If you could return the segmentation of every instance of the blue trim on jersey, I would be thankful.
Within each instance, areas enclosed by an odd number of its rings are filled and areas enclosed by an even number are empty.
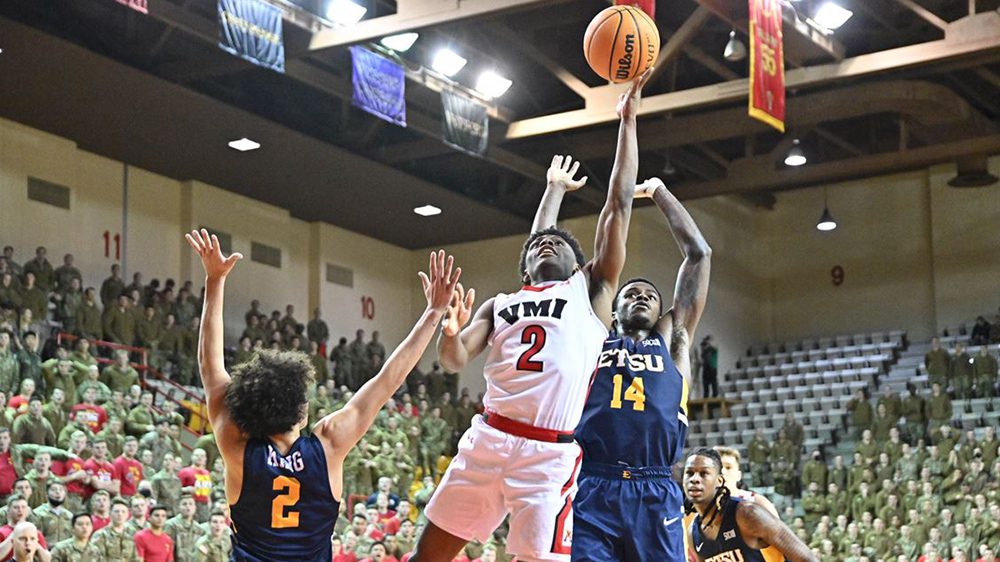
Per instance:
[[[701,530],[701,515],[697,516],[691,524],[692,548],[696,549],[697,554],[707,562],[766,562],[760,550],[749,547],[742,538],[736,520],[736,513],[742,500],[736,497],[729,497],[721,515],[722,521],[718,534],[715,540],[708,539]]]
[[[595,375],[576,434],[584,453],[584,466],[594,462],[609,465],[625,464],[632,467],[667,467],[679,462],[682,457],[688,431],[686,405],[682,404],[687,398],[686,383],[671,357],[669,342],[654,330],[643,341],[611,333],[605,342]]]
[[[233,525],[232,539],[233,549],[232,560],[242,562],[328,562],[332,559],[331,537],[339,512],[339,501],[334,497],[330,487],[329,475],[324,446],[315,435],[299,437],[286,454],[282,455],[269,439],[249,439],[244,452],[243,479],[239,501],[230,507]],[[281,517],[278,528],[273,527],[273,517]]]

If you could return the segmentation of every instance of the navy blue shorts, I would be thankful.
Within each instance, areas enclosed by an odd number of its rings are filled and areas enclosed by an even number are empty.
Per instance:
[[[574,522],[572,546],[572,562],[684,562],[683,495],[681,488],[672,478],[670,468],[635,468],[589,464],[585,462],[582,467],[578,491],[573,504]]]

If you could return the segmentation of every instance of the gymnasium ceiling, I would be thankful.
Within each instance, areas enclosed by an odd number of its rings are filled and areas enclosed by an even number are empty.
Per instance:
[[[545,169],[553,154],[572,154],[582,159],[590,184],[565,203],[563,217],[597,213],[604,198],[617,127],[612,111],[616,89],[600,82],[581,56],[581,39],[589,19],[609,2],[598,0],[357,0],[369,9],[365,20],[355,28],[314,32],[285,19],[286,74],[281,75],[234,58],[218,48],[215,0],[149,0],[148,16],[109,0],[2,0],[0,10],[0,116],[75,140],[82,148],[181,180],[196,179],[288,209],[299,219],[325,221],[411,249],[526,232],[544,184]],[[684,199],[730,194],[749,205],[771,207],[776,191],[952,162],[974,173],[985,156],[1000,152],[1000,0],[977,0],[973,16],[968,0],[838,0],[856,14],[830,38],[808,36],[786,19],[788,134],[782,135],[745,116],[747,62],[729,63],[721,55],[733,27],[746,39],[746,0],[658,0],[657,18],[664,44],[657,74],[646,90],[640,124],[641,178],[659,174]],[[422,35],[404,58],[411,71],[419,68],[439,45],[450,45],[470,62],[454,79],[468,87],[482,68],[495,67],[515,84],[492,108],[490,149],[485,159],[463,155],[440,142],[440,85],[407,80],[408,128],[399,128],[351,107],[350,59],[346,46],[413,29]],[[794,170],[781,164],[793,138],[800,138],[811,161]],[[263,143],[260,150],[241,155],[225,144],[244,135]],[[429,220],[414,215],[411,208],[429,203],[445,210]],[[794,3],[807,14],[818,1],[798,0]],[[304,5],[324,0],[294,0]]]

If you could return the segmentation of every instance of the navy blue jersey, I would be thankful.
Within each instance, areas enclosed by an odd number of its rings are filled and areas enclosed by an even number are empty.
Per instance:
[[[282,455],[270,441],[265,439],[251,439],[247,442],[244,457],[242,490],[238,502],[230,507],[233,524],[233,560],[243,562],[269,561],[328,562],[332,559],[331,537],[339,511],[339,503],[333,496],[329,482],[329,474],[323,445],[315,435],[298,438],[286,455]]]
[[[701,516],[697,516],[691,524],[692,545],[699,556],[707,562],[765,562],[764,556],[760,550],[749,547],[741,537],[736,521],[736,513],[741,500],[735,497],[730,497],[725,506],[721,515],[722,520],[718,535],[715,540],[708,540],[701,530]]]
[[[606,340],[576,435],[584,453],[584,462],[635,467],[669,467],[681,459],[688,429],[687,411],[688,385],[672,360],[668,342],[655,332],[642,342],[613,334]]]

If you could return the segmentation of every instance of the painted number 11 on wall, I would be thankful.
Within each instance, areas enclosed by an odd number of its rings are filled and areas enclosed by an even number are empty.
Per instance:
[[[121,233],[116,233],[112,236],[111,232],[106,230],[103,234],[104,248],[104,254],[106,258],[111,257],[111,243],[113,240],[114,246],[114,259],[119,262],[121,258]]]

